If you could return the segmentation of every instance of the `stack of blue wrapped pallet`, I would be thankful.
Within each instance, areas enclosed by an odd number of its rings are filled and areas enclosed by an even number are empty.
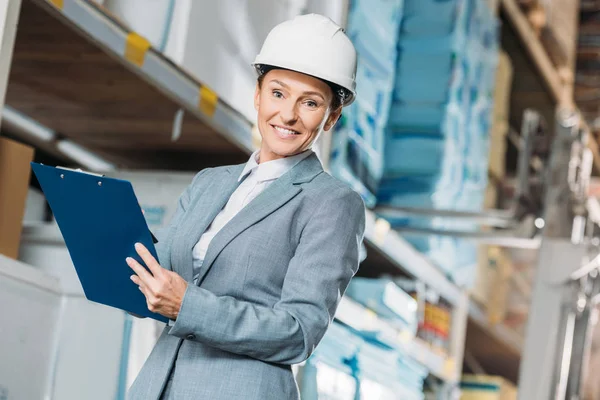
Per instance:
[[[359,383],[360,400],[377,399],[423,399],[423,382],[428,373],[424,367],[414,361],[405,353],[406,349],[397,340],[391,341],[386,337],[381,337],[370,332],[361,331],[357,333],[365,339],[356,356],[355,368]],[[372,311],[382,320],[411,337],[415,337],[418,324],[417,302],[392,281],[385,278],[377,279],[354,277],[345,293],[348,297]],[[381,397],[377,397],[378,392]]]
[[[303,367],[299,376],[301,396],[305,400],[419,400],[423,399],[423,383],[428,374],[427,369],[394,348],[370,338],[366,338],[351,328],[334,321],[313,354]]]
[[[357,79],[357,102],[346,110],[334,136],[331,169],[334,175],[350,183],[363,197],[368,206],[377,205],[477,212],[481,210],[487,181],[489,134],[499,39],[497,18],[484,0],[403,0],[403,3],[381,0],[370,2],[352,1],[347,30],[360,55]],[[476,263],[476,244],[447,236],[406,238],[421,251],[428,255],[452,278],[474,276],[458,270]],[[393,226],[408,226],[449,230],[475,230],[475,226],[460,220],[408,218],[390,221]],[[467,285],[471,282],[456,282]]]
[[[356,277],[351,280],[346,292],[346,295],[358,303],[377,313],[380,318],[381,318],[397,329],[411,335],[412,337],[416,336],[418,325],[418,305],[415,299],[408,294],[392,281],[386,278],[376,279]]]
[[[330,167],[333,174],[349,183],[353,188],[363,196],[367,205],[374,206],[376,202],[376,193],[384,171],[384,153],[385,131],[391,104],[394,85],[397,54],[397,43],[402,16],[403,0],[351,0],[348,18],[348,35],[355,45],[358,54],[357,73],[357,97],[354,103],[344,111],[343,115],[334,132]]]
[[[398,340],[401,331],[411,337],[415,337],[418,321],[416,301],[392,281],[388,279],[375,279],[355,277],[351,282],[345,295],[348,300],[361,308],[352,310],[353,317],[349,319],[341,318],[337,316],[313,354],[307,361],[299,376],[302,399],[355,400],[423,400],[423,383],[429,370],[409,356],[407,349],[411,342]],[[393,337],[387,334],[379,335],[378,331],[388,327],[394,328],[395,333]],[[371,320],[366,326],[359,320]],[[373,318],[380,322],[373,323]]]
[[[329,328],[316,350],[303,367],[300,377],[300,387],[303,399],[310,400],[324,399],[329,400],[357,400],[358,384],[354,368],[354,360],[362,342],[361,338],[342,325],[334,322]]]
[[[423,400],[423,382],[427,374],[427,370],[418,364],[403,356],[395,350],[376,342],[370,342],[364,341],[356,356],[356,372],[359,384],[360,400]]]
[[[399,40],[399,52],[396,83],[385,143],[386,152],[384,174],[378,194],[378,203],[382,205],[481,212],[487,180],[489,145],[489,132],[498,48],[498,24],[496,18],[486,2],[474,0],[405,0],[404,19]],[[475,243],[448,236],[408,238],[418,249],[428,255],[459,284],[468,286],[474,274],[465,274],[463,268],[471,268],[477,261],[477,248]],[[459,219],[450,220],[441,218],[425,219],[412,218],[391,222],[398,226],[405,225],[456,231],[475,230],[476,226]],[[436,28],[427,31],[423,26]]]
[[[404,18],[399,39],[399,53],[395,88],[386,135],[384,173],[378,193],[378,203],[394,206],[478,211],[482,206],[483,193],[487,183],[488,129],[491,115],[492,93],[498,44],[496,19],[485,2],[473,0],[405,0]]]

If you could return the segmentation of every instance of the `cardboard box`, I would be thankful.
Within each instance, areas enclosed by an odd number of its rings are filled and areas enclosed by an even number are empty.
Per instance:
[[[507,310],[507,299],[511,285],[511,275],[513,271],[513,265],[511,260],[504,250],[496,246],[487,246],[483,245],[479,247],[478,262],[475,284],[471,292],[471,297],[486,309],[490,324],[496,324],[502,322],[505,318]]]
[[[22,226],[30,180],[31,169],[30,164],[34,155],[34,149],[9,139],[0,137],[0,253],[15,260],[18,255]]]
[[[464,375],[461,381],[461,400],[517,400],[517,390],[515,386],[501,377],[496,376],[478,375]]]
[[[494,105],[492,117],[492,125],[490,135],[489,170],[496,178],[500,179],[504,178],[505,174],[506,137],[509,131],[508,116],[509,118],[510,97],[513,74],[513,69],[511,61],[509,57],[504,51],[500,51],[496,76],[494,95]]]

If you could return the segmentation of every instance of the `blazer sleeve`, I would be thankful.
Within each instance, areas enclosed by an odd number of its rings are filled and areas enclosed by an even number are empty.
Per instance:
[[[178,337],[198,341],[225,351],[248,356],[264,361],[285,364],[294,364],[302,362],[310,356],[325,333],[350,280],[359,268],[359,251],[365,229],[365,210],[363,201],[357,193],[345,190],[341,195],[330,196],[314,206],[314,213],[304,228],[295,253],[289,264],[282,290],[281,299],[272,307],[258,305],[228,296],[217,296],[209,291],[195,285],[188,286],[177,318],[169,333]]]

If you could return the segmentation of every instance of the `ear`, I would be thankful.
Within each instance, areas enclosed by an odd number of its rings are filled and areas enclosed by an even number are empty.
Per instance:
[[[324,126],[324,131],[328,132],[337,122],[341,116],[342,112],[342,107],[340,106],[335,110],[331,112]]]
[[[255,90],[254,99],[254,107],[256,111],[258,111],[260,102],[260,88],[258,82],[257,82]]]

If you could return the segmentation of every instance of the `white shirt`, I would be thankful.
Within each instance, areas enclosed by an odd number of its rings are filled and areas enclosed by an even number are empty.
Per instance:
[[[216,234],[240,211],[278,178],[290,170],[297,164],[304,159],[313,154],[313,150],[308,150],[293,156],[262,163],[258,164],[259,151],[254,152],[251,156],[238,180],[242,182],[233,193],[225,206],[215,218],[193,249],[193,271],[194,282],[196,282],[202,266],[203,261],[210,243]]]

